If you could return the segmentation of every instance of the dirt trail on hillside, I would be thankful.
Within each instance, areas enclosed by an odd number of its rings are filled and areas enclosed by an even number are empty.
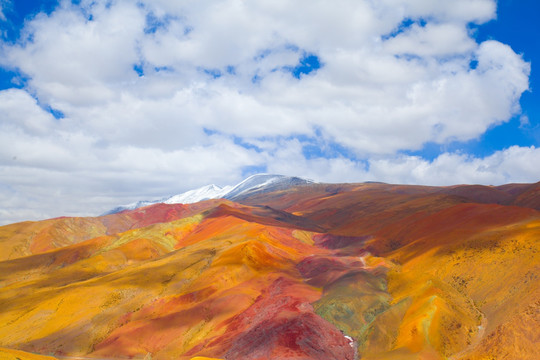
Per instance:
[[[466,348],[459,352],[449,357],[448,360],[458,360],[462,358],[472,352],[480,343],[484,337],[487,326],[487,319],[485,315],[477,307],[476,309],[481,316],[481,323],[478,327],[478,331],[473,341]]]

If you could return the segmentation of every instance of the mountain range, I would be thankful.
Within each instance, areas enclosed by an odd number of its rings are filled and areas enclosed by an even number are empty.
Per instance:
[[[463,185],[444,187],[376,183],[328,184],[275,175],[256,175],[229,189],[211,186],[164,199],[158,202],[97,217],[59,218],[0,226],[0,359],[218,359],[389,359],[519,359],[532,360],[540,357],[540,183],[495,186]]]
[[[221,198],[231,200],[238,200],[257,193],[273,191],[281,189],[285,189],[292,186],[313,183],[313,181],[295,177],[290,177],[282,175],[262,174],[256,174],[249,177],[235,186],[227,186],[223,187],[213,184],[208,185],[179,194],[156,200],[149,201],[147,200],[141,200],[125,205],[119,206],[103,214],[104,215],[112,214],[127,210],[131,210],[157,203],[174,204],[188,204],[210,199],[214,199]]]

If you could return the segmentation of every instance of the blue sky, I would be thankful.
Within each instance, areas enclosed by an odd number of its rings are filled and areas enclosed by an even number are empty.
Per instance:
[[[228,186],[255,172],[281,173],[330,182],[376,181],[438,185],[465,183],[496,184],[540,181],[540,96],[538,26],[539,3],[532,0],[430,0],[382,0],[376,3],[362,0],[313,1],[293,3],[286,1],[239,2],[232,0],[186,3],[166,0],[62,1],[0,0],[0,203],[0,223],[65,215],[97,215],[117,205],[137,200],[158,198],[212,183]]]
[[[523,55],[524,60],[531,63],[531,73],[529,77],[530,90],[523,94],[520,101],[523,113],[515,117],[507,124],[496,127],[492,130],[487,132],[476,145],[479,150],[485,148],[487,152],[504,148],[512,145],[529,146],[533,145],[538,147],[540,142],[540,68],[536,65],[540,63],[540,41],[538,35],[540,31],[540,24],[537,20],[536,14],[540,11],[540,3],[533,0],[501,0],[499,5],[496,19],[480,27],[477,38],[481,41],[488,39],[494,39],[510,45],[514,51]],[[525,116],[529,123],[519,126],[521,116]]]

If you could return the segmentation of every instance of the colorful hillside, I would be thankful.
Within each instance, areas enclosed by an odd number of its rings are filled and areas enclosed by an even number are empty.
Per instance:
[[[540,205],[537,184],[511,184],[498,187],[471,186],[431,187],[378,184],[310,184],[254,194],[237,201],[215,199],[187,205],[158,204],[95,218],[62,218],[0,226],[0,359],[86,358],[105,359],[485,359],[540,359]]]

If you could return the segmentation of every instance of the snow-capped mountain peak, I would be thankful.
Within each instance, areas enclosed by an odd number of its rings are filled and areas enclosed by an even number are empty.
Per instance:
[[[216,185],[212,184],[211,185],[207,185],[200,188],[188,191],[184,193],[172,196],[166,199],[163,203],[170,204],[174,204],[181,203],[185,204],[198,202],[203,200],[219,198],[223,197],[232,187],[230,186],[220,187]]]
[[[231,200],[235,200],[259,193],[283,189],[302,184],[313,183],[313,181],[295,177],[291,177],[283,175],[265,174],[255,174],[242,181],[231,189],[224,197],[225,198]]]
[[[104,214],[111,214],[120,212],[126,210],[132,210],[141,207],[158,203],[175,204],[188,204],[210,199],[224,198],[230,200],[239,200],[256,194],[273,191],[286,189],[298,185],[313,183],[313,181],[300,178],[281,175],[265,174],[257,174],[251,176],[234,186],[229,186],[221,187],[213,184],[205,186],[179,194],[158,200],[150,201],[139,201],[126,205],[117,207]]]

